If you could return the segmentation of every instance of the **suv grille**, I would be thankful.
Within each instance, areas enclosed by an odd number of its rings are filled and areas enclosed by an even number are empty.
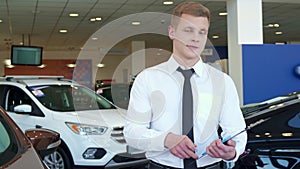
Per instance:
[[[123,132],[124,126],[119,126],[117,127],[113,127],[113,129],[111,133],[111,135],[112,139],[119,143],[124,144],[126,144],[126,140],[125,140]]]

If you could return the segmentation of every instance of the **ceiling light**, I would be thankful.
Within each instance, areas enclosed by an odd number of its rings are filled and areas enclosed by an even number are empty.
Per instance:
[[[76,67],[76,64],[67,64],[66,66],[70,68],[72,68]]]
[[[219,16],[227,16],[227,12],[221,12],[220,11]]]
[[[70,13],[69,16],[72,17],[78,17],[80,15],[77,13]]]
[[[97,37],[93,37],[92,40],[98,40],[98,38]]]
[[[278,31],[274,33],[277,35],[280,35],[284,33],[280,31]]]
[[[5,67],[10,68],[14,68],[16,66],[12,65],[8,65]]]
[[[282,45],[286,44],[286,42],[275,42],[276,45]]]
[[[91,23],[92,22],[101,21],[103,19],[100,17],[94,17],[89,19]]]
[[[217,35],[213,35],[212,38],[214,39],[218,39],[220,37]]]
[[[172,1],[164,1],[163,4],[166,5],[171,5],[175,3]]]
[[[100,63],[101,64],[97,64],[97,67],[101,68],[105,67],[105,65]]]
[[[5,59],[3,62],[6,66],[11,65],[11,60],[9,59]]]
[[[4,22],[2,21],[4,20],[0,19],[0,23]]]
[[[69,31],[66,29],[60,29],[59,32],[62,33],[67,33]]]
[[[142,23],[138,21],[134,21],[130,24],[137,26],[135,25],[140,25]]]
[[[268,24],[267,27],[270,28],[277,28],[281,26],[277,23],[273,24]]]
[[[38,66],[38,68],[44,68],[48,65],[45,64],[41,64],[43,65]]]

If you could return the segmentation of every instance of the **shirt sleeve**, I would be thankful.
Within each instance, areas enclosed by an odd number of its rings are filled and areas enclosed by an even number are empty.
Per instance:
[[[220,125],[222,129],[222,133],[221,134],[222,138],[233,136],[246,128],[246,126],[244,118],[240,108],[239,99],[236,88],[233,81],[232,80],[229,76],[225,76],[225,93],[222,112],[220,118]],[[236,142],[236,157],[232,160],[230,161],[237,161],[240,155],[244,152],[247,141],[247,132],[243,132],[243,133],[239,135],[232,139]]]
[[[128,145],[141,150],[148,151],[162,151],[167,149],[164,146],[164,142],[165,138],[168,133],[160,131],[153,129],[151,129],[152,111],[150,100],[150,93],[151,91],[149,87],[149,83],[147,83],[148,78],[147,77],[147,72],[143,71],[136,78],[131,90],[129,104],[126,116],[126,123],[124,127],[124,134],[126,141]]]

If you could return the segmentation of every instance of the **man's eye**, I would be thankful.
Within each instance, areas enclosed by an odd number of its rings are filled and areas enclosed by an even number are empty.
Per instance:
[[[193,32],[193,30],[188,28],[183,30],[185,31],[183,32]]]
[[[199,34],[202,35],[206,35],[207,33],[207,32],[203,30],[204,31],[200,31]]]

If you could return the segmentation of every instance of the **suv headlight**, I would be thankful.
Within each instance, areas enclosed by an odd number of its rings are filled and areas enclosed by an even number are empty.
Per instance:
[[[95,125],[90,125],[86,124],[76,123],[66,122],[66,124],[74,133],[82,135],[102,135],[107,131],[108,127]]]

